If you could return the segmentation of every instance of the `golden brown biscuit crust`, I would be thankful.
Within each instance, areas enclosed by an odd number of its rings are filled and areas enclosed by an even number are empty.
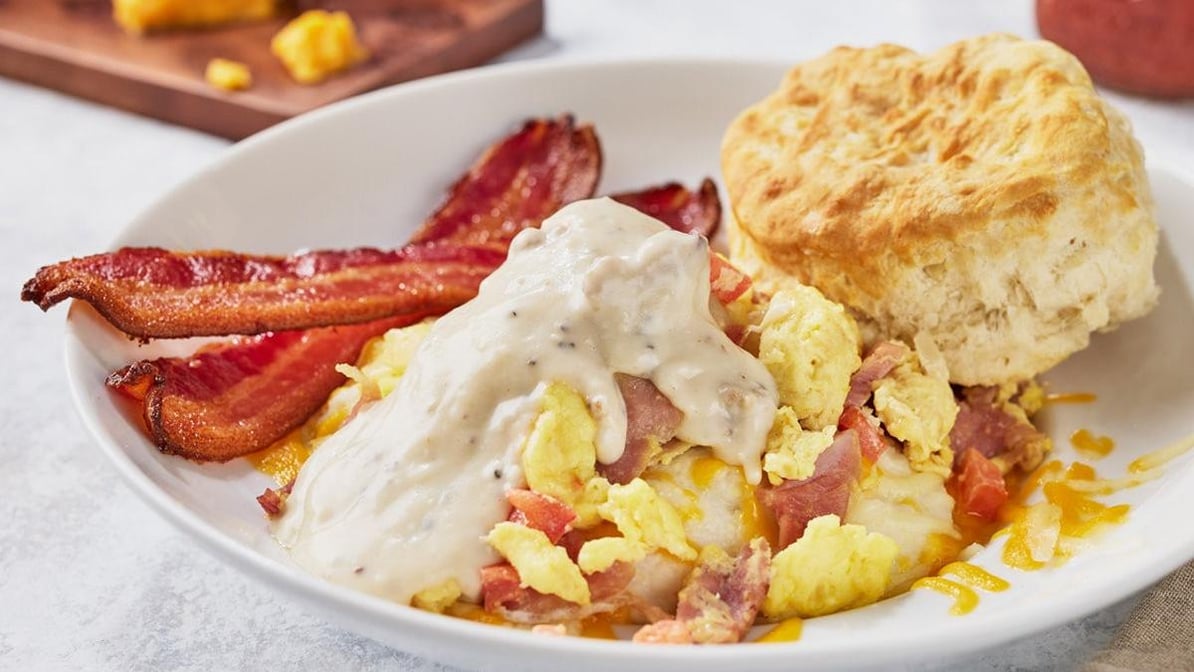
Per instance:
[[[1076,219],[1086,219],[1074,247],[1125,245],[1136,251],[1156,246],[1141,155],[1124,120],[1098,97],[1078,60],[1051,43],[1023,41],[1008,35],[990,35],[957,43],[925,56],[892,44],[866,49],[841,47],[792,69],[776,92],[742,113],[729,128],[723,143],[723,170],[735,220],[764,265],[816,287],[876,323],[879,334],[910,339],[924,331],[983,328],[1015,331],[1029,339],[1039,325],[1052,350],[1038,358],[999,357],[1004,370],[960,361],[991,353],[944,351],[960,382],[992,382],[1010,375],[1032,376],[1085,344],[1086,334],[1145,312],[1155,297],[1155,289],[1142,290],[1143,306],[1130,306],[1104,320],[1087,319],[1081,339],[1076,324],[1000,325],[1001,320],[1024,318],[1023,311],[1007,311],[1000,296],[986,296],[975,304],[934,310],[926,321],[890,313],[909,309],[907,293],[937,284],[954,285],[939,300],[983,283],[984,259],[1000,257],[1011,247],[1021,253],[1056,248],[1054,237]],[[1008,278],[1006,294],[1031,309],[1041,292],[1020,277]],[[1077,295],[1108,288],[1072,288]],[[1138,255],[1151,269],[1152,251]]]

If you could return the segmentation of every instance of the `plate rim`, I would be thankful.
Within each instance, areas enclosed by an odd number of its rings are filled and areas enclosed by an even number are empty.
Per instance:
[[[496,647],[504,654],[532,656],[555,653],[582,653],[597,663],[641,658],[645,649],[650,660],[674,664],[775,663],[792,665],[801,661],[841,667],[859,663],[858,651],[842,645],[819,646],[814,639],[766,646],[684,647],[640,647],[625,641],[607,641],[575,637],[555,638],[433,614],[339,586],[268,558],[236,541],[160,489],[105,430],[87,400],[95,384],[75,378],[75,361],[87,352],[74,319],[74,301],[64,324],[64,362],[73,406],[90,435],[130,489],[173,526],[199,542],[209,553],[293,600],[324,605],[317,614],[342,629],[358,632],[326,617],[325,608],[383,622],[395,621],[407,628],[407,638],[459,638]],[[793,63],[773,58],[726,58],[707,56],[671,56],[619,58],[567,58],[503,63],[454,72],[389,87],[341,101],[288,120],[228,147],[212,160],[159,195],[119,229],[110,246],[115,249],[159,209],[197,181],[201,182],[247,154],[284,140],[308,126],[398,97],[415,96],[433,89],[467,85],[472,80],[523,76],[555,71],[570,71],[581,77],[594,70],[651,67],[692,68],[715,67],[786,69]],[[1141,571],[1119,574],[1113,590],[1090,589],[1067,595],[1031,612],[1031,617],[1009,611],[984,618],[959,618],[932,630],[930,634],[913,632],[868,642],[866,659],[903,660],[920,645],[932,644],[932,651],[920,650],[937,658],[974,653],[1079,619],[1148,587],[1194,557],[1193,535],[1173,553],[1153,558]],[[1148,160],[1150,177],[1158,171],[1169,173],[1194,195],[1194,176],[1169,160]]]

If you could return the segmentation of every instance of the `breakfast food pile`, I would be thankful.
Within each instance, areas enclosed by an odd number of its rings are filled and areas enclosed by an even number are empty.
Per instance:
[[[990,35],[922,56],[900,48],[842,49],[794,68],[776,93],[742,113],[727,131],[721,158],[731,205],[728,258],[709,246],[723,213],[711,181],[694,191],[675,184],[594,200],[602,157],[594,129],[563,120],[533,120],[485,152],[404,248],[306,252],[285,258],[133,247],[44,267],[21,294],[45,309],[69,297],[85,300],[117,328],[138,339],[242,334],[190,357],[137,362],[111,375],[108,384],[141,406],[147,430],[160,450],[203,462],[246,457],[278,482],[258,498],[275,536],[297,565],[327,580],[420,609],[555,634],[590,634],[617,624],[649,644],[743,642],[754,625],[832,614],[898,594],[937,572],[982,575],[963,560],[1001,526],[1010,525],[1007,547],[1037,566],[1064,555],[1066,541],[1121,519],[1125,511],[1089,499],[1087,471],[1042,466],[1052,442],[1031,423],[1046,396],[1036,377],[1088,343],[1090,334],[1143,315],[1158,299],[1151,272],[1158,238],[1140,152],[1123,118],[1098,99],[1077,61],[1053,45]],[[1020,481],[1051,478],[1045,501],[1011,515]]]

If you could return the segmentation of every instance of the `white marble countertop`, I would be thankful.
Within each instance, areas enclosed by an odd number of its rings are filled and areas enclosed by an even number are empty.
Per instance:
[[[63,310],[45,316],[15,300],[18,286],[41,264],[105,248],[127,221],[170,186],[191,175],[225,151],[227,142],[0,79],[0,287],[8,287],[0,346],[7,354],[0,417],[0,669],[13,670],[437,670],[443,667],[354,636],[307,613],[211,557],[153,513],[122,484],[89,439],[70,406],[61,364]],[[669,54],[774,57],[793,61],[812,56],[840,43],[865,45],[886,40],[924,49],[988,31],[1034,35],[1030,0],[962,2],[956,0],[800,2],[665,2],[658,0],[561,0],[549,3],[548,35],[503,59],[620,57]],[[997,670],[1071,670],[1107,640],[1133,604],[1130,599],[1091,617],[961,661],[942,661],[940,669]],[[1112,96],[1113,101],[1129,113],[1150,156],[1187,166],[1194,165],[1194,104],[1165,104]]]

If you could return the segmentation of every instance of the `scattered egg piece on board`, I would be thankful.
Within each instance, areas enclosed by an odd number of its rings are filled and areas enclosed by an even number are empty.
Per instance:
[[[309,10],[291,21],[276,34],[271,42],[271,52],[279,58],[294,80],[304,85],[317,84],[333,74],[343,71],[368,58],[369,52],[358,39],[355,26],[350,16],[344,11],[330,12],[322,10]]]
[[[277,0],[113,0],[113,19],[128,33],[139,34],[160,29],[211,27],[231,23],[264,19],[273,16],[278,4]]]
[[[248,66],[244,63],[222,58],[214,58],[209,61],[205,71],[205,78],[208,83],[216,88],[227,91],[236,91],[248,89],[252,84],[252,75]]]

